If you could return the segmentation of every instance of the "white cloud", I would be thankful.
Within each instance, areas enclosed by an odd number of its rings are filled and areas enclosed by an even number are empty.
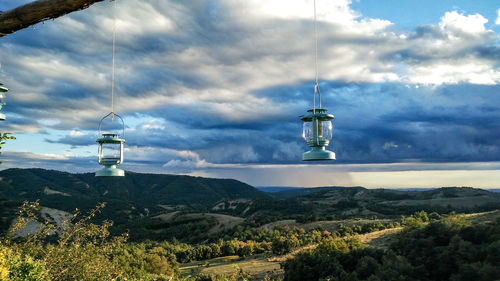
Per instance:
[[[86,135],[83,132],[75,130],[71,130],[69,134],[70,137],[80,137]]]
[[[473,84],[494,85],[500,81],[500,71],[496,71],[491,61],[481,60],[470,58],[463,58],[460,59],[437,61],[431,63],[416,65],[410,68],[408,77],[412,83],[428,85],[455,84],[460,82],[464,82]]]
[[[441,19],[439,26],[442,30],[445,30],[451,33],[462,32],[472,34],[482,33],[487,31],[484,25],[489,21],[479,14],[470,15],[466,16],[462,13],[458,13],[456,10],[451,12],[446,12],[444,16]]]
[[[306,0],[292,1],[285,3],[279,0],[253,0],[247,2],[252,14],[257,17],[263,17],[289,19],[312,19],[314,15],[314,8],[312,0]],[[338,23],[352,22],[361,16],[361,15],[350,8],[351,1],[345,0],[341,0],[337,1],[317,1],[316,6],[317,16],[317,20]]]
[[[147,121],[140,126],[141,129],[146,130],[165,130],[165,126],[158,120],[153,119],[148,121]]]
[[[282,120],[296,109],[309,106],[298,94],[282,98],[259,94],[261,90],[299,85],[314,79],[313,0],[287,1],[269,0],[196,2],[155,0],[147,1],[122,0],[118,3],[116,111],[124,115],[149,114],[155,118],[128,129],[127,134],[139,139],[141,134],[158,139],[153,148],[150,140],[144,140],[145,147],[127,147],[126,161],[157,161],[165,164],[163,168],[213,168],[228,162],[253,163],[266,159],[290,160],[299,158],[305,145],[296,143],[294,139],[265,140],[267,147],[276,146],[271,152],[263,151],[248,143],[239,143],[236,138],[231,146],[220,145],[216,142],[229,135],[206,137],[212,144],[192,150],[158,148],[173,144],[163,141],[165,136],[178,135],[195,143],[207,131],[213,132],[217,126],[247,124],[277,119]],[[454,11],[445,13],[439,23],[423,27],[410,35],[391,29],[395,26],[389,20],[368,18],[353,10],[348,0],[334,1],[318,0],[319,64],[320,79],[364,83],[400,82],[419,85],[436,85],[464,83],[499,85],[500,73],[496,59],[481,55],[479,50],[495,44],[497,35],[485,27],[487,20],[479,14],[468,15]],[[4,75],[2,79],[12,90],[12,102],[26,119],[35,120],[41,118],[54,120],[50,123],[9,124],[10,131],[40,132],[49,127],[71,131],[70,137],[81,137],[86,129],[95,130],[99,117],[109,112],[109,101],[111,66],[112,2],[102,2],[86,10],[46,23],[24,43],[22,35],[0,44]],[[205,130],[186,129],[184,122],[199,123]],[[328,93],[350,102],[353,93]],[[390,142],[382,142],[378,147],[394,148]],[[241,128],[251,136],[253,129]]]
[[[159,1],[143,2],[123,0],[118,5],[118,28],[116,110],[121,113],[144,112],[169,105],[190,106],[195,105],[205,113],[247,123],[257,117],[264,118],[286,108],[287,104],[272,104],[274,111],[266,110],[270,104],[269,98],[254,96],[254,91],[282,85],[293,85],[314,79],[312,1],[298,1],[284,5],[282,1],[277,1],[213,2],[214,8],[206,10],[197,4]],[[458,83],[497,84],[499,72],[495,67],[495,61],[478,58],[473,49],[487,43],[489,31],[483,27],[487,20],[480,15],[464,15],[455,11],[446,13],[434,27],[444,36],[409,37],[389,30],[393,23],[386,20],[367,18],[350,8],[350,0],[334,1],[319,0],[318,4],[319,58],[320,80],[343,80],[351,82],[396,82],[433,84]],[[39,34],[48,36],[51,43],[38,38],[44,44],[63,44],[60,51],[8,42],[1,57],[8,67],[23,71],[9,78],[18,94],[12,100],[31,108],[36,101],[58,99],[52,94],[60,84],[81,86],[89,94],[74,100],[67,98],[67,106],[62,107],[57,103],[47,103],[46,109],[29,110],[32,115],[47,115],[61,121],[59,127],[72,128],[107,111],[110,87],[110,67],[112,4],[106,2],[46,24]],[[409,51],[414,55],[428,58],[420,62],[409,61],[395,62],[387,58],[395,53]],[[151,79],[143,82],[148,84],[134,87],[143,78]],[[161,74],[156,79],[148,77],[152,74]],[[162,81],[165,76],[172,80]]]
[[[495,38],[493,31],[485,29],[485,24],[489,21],[480,14],[468,15],[454,11],[445,13],[438,25],[428,25],[421,34],[415,34],[406,40],[407,47],[405,48],[412,56],[404,67],[405,71],[401,77],[410,83],[434,85],[466,83],[488,85],[497,85],[500,81],[500,72],[496,66],[496,61],[489,57],[481,57],[479,50],[493,43]]]
[[[497,12],[497,18],[495,22],[496,25],[500,25],[500,9],[498,9]]]

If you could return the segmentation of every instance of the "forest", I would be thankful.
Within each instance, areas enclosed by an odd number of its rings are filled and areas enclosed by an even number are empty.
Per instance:
[[[145,240],[140,242],[129,241],[128,234],[110,235],[109,228],[113,225],[109,220],[97,225],[91,222],[93,217],[107,207],[103,203],[86,215],[77,211],[65,225],[55,225],[39,216],[37,202],[25,202],[18,211],[18,218],[10,231],[0,239],[0,280],[214,280],[421,280],[495,280],[500,277],[500,213],[496,211],[476,215],[427,213],[422,211],[387,224],[378,223],[349,226],[344,225],[336,231],[316,229],[291,228],[287,226],[276,226],[272,230],[254,227],[236,227],[231,234],[232,238],[193,244],[180,242],[175,239],[168,241]],[[285,257],[280,263],[280,269],[255,275],[235,266],[234,272],[227,274],[188,274],[181,269],[191,262],[201,262],[227,256],[237,256],[239,260],[251,257]],[[371,246],[361,241],[362,234],[380,231],[386,229],[402,229],[388,239],[385,246]],[[35,220],[42,222],[41,229],[22,238],[18,234],[29,222]],[[206,262],[203,267],[210,266]]]

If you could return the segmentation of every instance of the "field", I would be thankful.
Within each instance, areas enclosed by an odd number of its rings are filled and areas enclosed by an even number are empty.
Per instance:
[[[271,261],[263,255],[258,255],[247,258],[241,258],[237,256],[229,256],[202,261],[193,262],[185,264],[180,267],[181,272],[181,276],[186,277],[191,276],[195,276],[201,273],[217,275],[223,275],[221,274],[229,275],[238,272],[240,268],[246,273],[250,274],[255,278],[267,276],[273,276],[282,273],[279,262],[277,261]]]

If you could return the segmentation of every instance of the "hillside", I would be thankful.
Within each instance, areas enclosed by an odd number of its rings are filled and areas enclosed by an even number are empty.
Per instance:
[[[454,187],[433,189],[422,192],[381,189],[368,189],[361,187],[328,187],[291,189],[272,193],[265,193],[247,184],[231,179],[215,179],[175,175],[145,174],[128,172],[125,178],[96,178],[93,173],[76,174],[40,169],[8,169],[0,172],[0,232],[5,231],[15,214],[16,208],[23,200],[34,201],[39,200],[41,206],[71,213],[77,208],[86,213],[101,202],[108,204],[96,218],[97,221],[112,220],[115,224],[114,231],[119,233],[128,231],[133,239],[170,239],[174,237],[196,241],[203,241],[211,236],[230,235],[236,226],[251,227],[260,226],[275,222],[279,225],[297,226],[307,228],[308,224],[313,226],[322,221],[335,221],[334,227],[339,220],[368,218],[391,219],[423,210],[427,212],[448,213],[452,211],[468,213],[492,210],[500,208],[500,194],[479,189]]]
[[[272,193],[272,197],[273,196],[278,199],[288,199],[300,196],[304,196],[310,194],[324,191],[335,190],[364,190],[364,188],[362,187],[342,187],[334,186],[332,187],[327,187],[305,188],[296,188],[277,191]]]
[[[111,219],[119,224],[127,222],[131,219],[158,214],[163,212],[180,210],[191,212],[195,211],[202,212],[209,211],[218,204],[220,212],[225,210],[224,202],[231,202],[236,200],[246,208],[255,199],[272,199],[269,195],[256,189],[249,185],[233,179],[216,179],[176,175],[146,174],[128,172],[126,177],[111,178],[103,177],[95,177],[93,173],[75,174],[51,170],[35,169],[7,169],[0,172],[0,214],[5,222],[7,216],[12,215],[12,206],[25,200],[32,201],[39,200],[41,206],[72,212],[77,208],[84,211],[92,209],[100,202],[107,202],[107,207],[103,209],[102,218]],[[229,205],[229,210],[236,208],[238,204]]]
[[[255,201],[252,215],[256,217],[280,217],[280,214],[288,214],[284,218],[294,218],[304,221],[342,219],[356,217],[362,217],[367,218],[375,216],[381,218],[408,215],[421,210],[429,212],[446,213],[453,211],[467,213],[493,210],[500,208],[500,194],[496,192],[490,192],[485,190],[466,187],[445,187],[416,192],[411,191],[384,189],[368,189],[361,187],[321,187],[315,188],[288,190],[271,193],[272,196],[278,199],[283,199],[272,203],[265,200]],[[263,220],[264,223],[271,222]]]

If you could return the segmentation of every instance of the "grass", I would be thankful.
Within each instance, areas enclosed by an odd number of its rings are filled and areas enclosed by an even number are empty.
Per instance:
[[[365,234],[359,236],[362,243],[367,244],[371,247],[378,248],[386,248],[390,245],[395,234],[403,230],[403,227],[398,227],[394,228],[386,229]]]
[[[220,274],[231,274],[241,269],[245,272],[250,274],[253,276],[264,276],[267,274],[275,274],[281,271],[279,262],[273,262],[269,261],[262,255],[256,255],[254,256],[242,259],[237,256],[229,256],[216,258],[202,261],[198,261],[187,263],[180,267],[182,277],[194,276],[201,273],[217,275]]]
[[[295,227],[302,228],[307,231],[311,230],[316,229],[326,230],[330,232],[337,231],[340,229],[340,225],[348,226],[351,227],[355,225],[361,225],[371,223],[380,223],[385,224],[390,223],[394,223],[398,221],[397,219],[346,219],[344,220],[340,220],[320,221],[305,223],[298,223],[294,220],[282,220],[269,223],[262,226],[260,228],[271,230],[278,226],[287,226],[291,228]]]
[[[467,196],[452,198],[437,198],[417,200],[402,200],[395,202],[386,202],[393,204],[397,206],[424,206],[428,205],[435,206],[442,206],[442,207],[450,205],[454,208],[472,208],[487,203],[498,203],[500,199],[490,196],[483,195],[481,196]]]
[[[500,210],[496,210],[494,211],[486,212],[470,214],[467,214],[466,217],[474,223],[479,223],[490,222],[495,221],[495,220],[500,218]]]

